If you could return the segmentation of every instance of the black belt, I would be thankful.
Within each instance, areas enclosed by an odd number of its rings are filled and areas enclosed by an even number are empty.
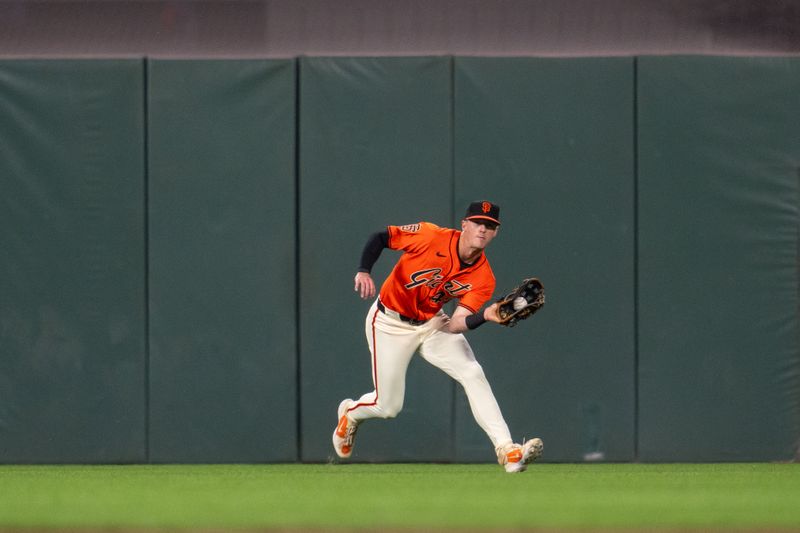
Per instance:
[[[377,308],[385,314],[398,318],[402,321],[414,326],[418,326],[426,323],[428,320],[420,320],[405,316],[401,314],[394,311],[387,312],[387,310],[379,299],[377,302]]]

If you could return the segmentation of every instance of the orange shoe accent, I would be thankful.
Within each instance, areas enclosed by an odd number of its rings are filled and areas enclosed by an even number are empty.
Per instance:
[[[340,419],[336,429],[336,435],[341,438],[345,438],[348,424],[348,420],[344,414]],[[343,447],[344,453],[348,452]]]
[[[351,453],[352,447],[348,445],[343,445],[341,448],[342,453],[346,455],[348,455]]]
[[[516,463],[521,461],[523,456],[522,450],[518,449],[514,449],[507,454],[506,459],[507,457],[507,462],[512,463]]]

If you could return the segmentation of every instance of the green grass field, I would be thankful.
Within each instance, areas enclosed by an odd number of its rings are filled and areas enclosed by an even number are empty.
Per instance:
[[[0,528],[141,529],[311,529],[315,530],[390,529],[425,530],[437,529],[504,530],[653,530],[800,530],[800,464],[677,464],[655,465],[629,464],[538,464],[522,474],[506,475],[498,465],[360,464],[338,465],[0,466]]]

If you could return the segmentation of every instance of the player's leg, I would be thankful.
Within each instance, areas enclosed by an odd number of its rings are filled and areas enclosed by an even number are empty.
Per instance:
[[[453,334],[435,329],[426,338],[420,348],[420,354],[429,362],[445,372],[462,385],[466,395],[474,418],[490,439],[496,448],[512,442],[511,435],[489,383],[481,366],[476,359],[472,350],[465,337],[460,334]]]
[[[465,337],[460,334],[453,334],[442,331],[436,328],[427,336],[420,348],[421,355],[427,360],[444,371],[461,384],[465,391],[474,419],[486,433],[494,445],[498,460],[507,472],[523,472],[528,464],[541,456],[543,449],[542,441],[538,438],[530,439],[521,445],[513,442],[507,425],[484,373]]]
[[[406,372],[411,359],[420,343],[418,328],[411,326],[385,315],[374,304],[367,316],[365,331],[371,357],[372,373],[374,389],[349,405],[346,412],[349,418],[358,422],[371,418],[391,418],[397,416],[402,408],[404,400]]]
[[[338,455],[343,458],[349,457],[351,453],[356,431],[361,421],[373,418],[389,418],[397,416],[403,405],[405,389],[405,378],[408,365],[420,342],[418,329],[384,315],[374,303],[367,316],[365,328],[371,359],[374,390],[363,395],[357,400],[346,399],[340,403],[338,411],[339,422],[333,434],[333,445]]]

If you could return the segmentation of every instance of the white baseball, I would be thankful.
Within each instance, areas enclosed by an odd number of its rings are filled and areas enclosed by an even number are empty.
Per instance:
[[[515,311],[518,311],[522,309],[527,305],[527,301],[524,297],[520,296],[513,300],[513,307]]]

